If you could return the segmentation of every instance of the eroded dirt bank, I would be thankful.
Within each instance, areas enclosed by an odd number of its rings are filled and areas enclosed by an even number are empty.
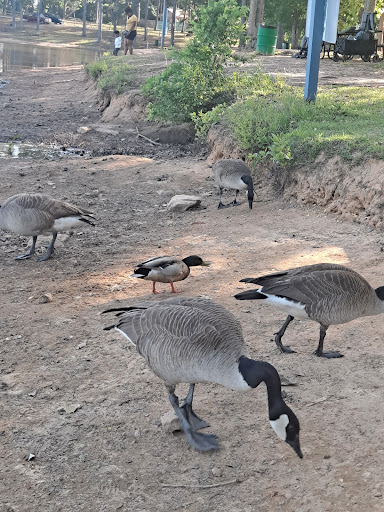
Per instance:
[[[171,156],[132,134],[131,146],[144,154],[33,160],[8,158],[0,160],[0,201],[21,191],[44,192],[94,210],[98,225],[59,236],[54,258],[44,264],[33,259],[15,262],[16,255],[24,251],[28,240],[9,233],[0,233],[0,274],[2,294],[0,304],[0,512],[61,511],[235,511],[244,512],[263,511],[316,512],[383,510],[383,380],[384,360],[382,315],[330,328],[324,345],[345,354],[341,360],[320,360],[311,354],[317,345],[318,325],[294,320],[285,337],[297,354],[279,354],[271,338],[284,320],[282,313],[258,304],[234,301],[233,294],[246,287],[238,279],[302,264],[329,261],[348,264],[375,285],[383,284],[384,267],[380,233],[309,204],[297,205],[275,195],[268,181],[257,183],[254,210],[249,212],[244,197],[240,207],[217,211],[217,196],[205,156]],[[171,295],[167,286],[158,286],[165,294],[153,297],[150,284],[130,278],[133,265],[157,254],[200,255],[212,262],[212,267],[193,269],[191,277],[179,286],[186,296],[208,295],[238,315],[252,356],[270,362],[296,386],[286,387],[287,401],[301,420],[303,461],[275,436],[268,423],[265,387],[243,396],[214,385],[198,385],[196,391],[196,412],[211,423],[209,431],[217,434],[222,450],[212,454],[201,454],[189,449],[183,436],[164,433],[158,419],[170,408],[164,387],[146,367],[142,359],[118,333],[102,331],[113,319],[99,315],[105,309],[148,299],[160,300]],[[77,135],[77,126],[86,124],[115,129],[103,122],[85,86],[83,71],[63,69],[14,74],[1,95],[1,102],[15,102],[3,124],[8,135],[17,130],[22,141],[74,136],[75,143],[91,149],[112,146],[117,135],[95,130]],[[164,206],[173,194],[186,192],[202,196],[202,209],[171,215]],[[45,113],[36,107],[44,89]],[[39,254],[44,250],[48,238],[38,239]],[[53,301],[41,304],[41,296],[50,292]],[[23,94],[34,81],[28,100]]]

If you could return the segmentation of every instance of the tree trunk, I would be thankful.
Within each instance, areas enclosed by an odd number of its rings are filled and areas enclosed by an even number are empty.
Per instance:
[[[159,18],[160,8],[160,1],[162,0],[157,0],[157,5],[156,16],[154,29],[156,30],[157,28]]]
[[[244,48],[245,46],[246,26],[246,19],[245,17],[241,17],[241,21],[240,26],[241,24],[239,39],[239,48]],[[246,6],[246,0],[242,0],[242,7]]]
[[[19,29],[22,30],[23,28],[23,11],[22,2],[23,1],[19,0],[20,19],[19,24]]]
[[[12,0],[12,32],[14,32],[16,28],[16,0]]]
[[[144,9],[145,9],[144,18],[144,41],[147,41],[147,31],[148,13],[148,0],[145,0],[145,4]]]
[[[83,17],[82,36],[85,37],[86,37],[86,25],[87,7],[87,0],[83,0]]]
[[[41,4],[41,0],[39,0],[37,6],[37,16],[36,27],[36,31],[39,32],[40,22]]]
[[[62,17],[64,21],[66,13],[67,0],[64,0],[63,3],[63,12]]]
[[[297,19],[295,15],[292,20],[292,24],[291,41],[291,48],[293,49],[297,49],[298,47],[298,32]]]
[[[375,12],[376,0],[365,0],[364,11],[364,12],[368,13],[372,13]]]
[[[263,23],[264,16],[264,12],[265,0],[258,0],[257,4],[256,19],[256,28],[255,26],[256,34],[256,40],[257,38],[258,25]]]
[[[98,18],[99,16],[98,23],[98,34],[97,41],[100,45],[101,42],[102,36],[102,24],[103,12],[102,8],[103,8],[102,0],[98,0]]]
[[[171,41],[170,43],[171,47],[174,47],[175,30],[176,16],[177,0],[174,0],[173,3],[173,7],[171,25]]]
[[[257,0],[250,0],[250,4],[248,22],[248,26],[247,35],[249,39],[247,45],[249,48],[254,49],[256,45],[256,27],[257,5]]]
[[[279,20],[277,23],[277,26],[278,30],[277,37],[276,48],[279,49],[283,48],[282,47],[283,39],[283,30],[282,25]]]

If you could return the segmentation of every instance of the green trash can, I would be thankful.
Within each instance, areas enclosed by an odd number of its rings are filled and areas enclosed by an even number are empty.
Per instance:
[[[277,38],[277,34],[278,30],[277,27],[259,25],[258,29],[257,38],[256,51],[264,55],[274,55],[276,46]]]

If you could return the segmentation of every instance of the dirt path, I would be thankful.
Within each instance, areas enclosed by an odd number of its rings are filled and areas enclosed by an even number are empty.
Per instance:
[[[271,338],[284,319],[281,313],[258,304],[234,301],[233,294],[244,287],[238,279],[306,263],[325,261],[345,263],[363,274],[372,284],[383,285],[384,266],[379,233],[309,207],[297,207],[271,195],[268,185],[258,184],[254,211],[248,212],[245,200],[240,207],[218,212],[216,194],[207,162],[200,156],[174,159],[136,155],[44,160],[1,159],[1,200],[21,191],[44,192],[94,210],[98,220],[96,227],[60,236],[54,259],[42,264],[36,260],[14,261],[29,241],[8,233],[0,232],[0,268],[2,296],[0,303],[0,375],[1,384],[0,441],[0,511],[174,511],[293,511],[306,512],[383,510],[383,378],[383,317],[373,317],[330,328],[325,346],[346,354],[341,360],[320,360],[311,354],[317,345],[318,325],[295,320],[285,336],[297,354],[279,354]],[[211,384],[196,387],[196,411],[209,421],[223,448],[216,454],[201,454],[189,449],[183,435],[163,433],[158,418],[170,409],[164,387],[121,335],[102,331],[113,319],[99,315],[102,310],[143,299],[160,300],[171,295],[167,286],[158,286],[166,292],[154,298],[150,284],[129,278],[134,263],[159,254],[200,255],[213,262],[211,267],[193,269],[192,276],[180,286],[186,296],[208,295],[233,311],[242,323],[252,356],[268,361],[297,386],[286,388],[287,400],[301,420],[303,461],[275,436],[268,423],[265,388],[243,396]],[[4,125],[7,134],[19,129],[21,138],[33,137],[42,122],[53,138],[75,133],[80,121],[98,123],[99,113],[91,106],[81,71],[61,69],[15,74],[0,98],[1,102],[16,98]],[[169,214],[164,206],[173,194],[186,192],[203,195],[203,209],[182,214]],[[32,100],[28,119],[25,110],[27,99],[19,94],[28,80],[44,93],[44,115]],[[109,142],[108,136],[95,132],[86,145]],[[53,302],[40,303],[41,295],[51,293]],[[80,406],[74,413],[62,412],[67,405]],[[48,239],[38,239],[41,252]],[[166,487],[162,484],[182,484],[187,487]]]

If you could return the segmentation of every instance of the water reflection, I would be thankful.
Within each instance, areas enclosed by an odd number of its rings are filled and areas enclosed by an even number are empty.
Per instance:
[[[99,52],[94,50],[89,50],[74,48],[63,48],[40,46],[31,44],[5,43],[0,43],[0,73],[14,69],[34,69],[42,67],[61,67],[76,64],[84,64],[93,61],[97,57]]]
[[[53,146],[37,145],[15,142],[11,142],[7,143],[0,143],[0,158],[41,158],[52,159],[56,157],[73,156],[73,157],[84,156],[89,156],[90,152],[80,148],[68,148]]]

